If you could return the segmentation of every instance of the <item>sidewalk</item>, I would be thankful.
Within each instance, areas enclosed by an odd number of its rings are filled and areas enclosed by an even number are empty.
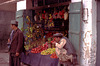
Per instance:
[[[0,50],[0,66],[9,66],[9,55],[7,50]],[[21,64],[21,66],[29,66],[27,65]]]
[[[0,66],[9,66],[9,54],[7,53],[1,53],[0,51]]]

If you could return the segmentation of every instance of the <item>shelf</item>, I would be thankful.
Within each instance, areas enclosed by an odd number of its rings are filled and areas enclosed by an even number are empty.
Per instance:
[[[35,22],[32,24],[43,24],[40,22]]]
[[[42,9],[55,7],[62,6],[69,5],[70,1],[62,3],[60,3],[48,5],[42,6],[32,7],[33,10],[37,10]]]
[[[64,31],[64,29],[57,28],[53,27],[54,28],[45,28],[45,31]]]

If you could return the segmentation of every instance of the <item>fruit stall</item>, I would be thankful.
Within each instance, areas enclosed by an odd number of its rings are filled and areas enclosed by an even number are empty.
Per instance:
[[[58,66],[58,63],[59,61],[55,51],[55,45],[51,43],[56,39],[54,37],[53,39],[53,34],[60,32],[64,34],[64,36],[68,37],[69,22],[68,11],[68,3],[67,5],[59,6],[54,7],[54,6],[50,8],[44,8],[36,10],[32,10],[32,16],[24,16],[24,20],[25,20],[23,23],[23,27],[20,29],[23,31],[25,38],[25,47],[24,45],[26,52],[27,50],[27,54],[22,53],[22,56],[21,61],[26,64],[33,66]]]

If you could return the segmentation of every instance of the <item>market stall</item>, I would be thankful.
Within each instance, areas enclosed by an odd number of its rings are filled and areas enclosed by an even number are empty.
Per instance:
[[[65,4],[62,6],[58,6],[54,7],[54,6],[50,8],[42,8],[41,10],[41,8],[37,10],[32,10],[32,16],[27,16],[29,15],[24,16],[24,18],[23,27],[21,29],[23,32],[25,36],[25,48],[28,54],[27,55],[23,53],[22,52],[22,56],[21,61],[26,64],[33,66],[58,66],[58,62],[59,62],[58,58],[55,52],[55,45],[51,43],[56,39],[54,37],[53,39],[53,34],[57,33],[59,32],[64,34],[64,36],[68,37],[69,24],[68,11],[68,3],[66,6]],[[50,6],[52,6],[51,4]],[[46,7],[45,5],[44,7]]]

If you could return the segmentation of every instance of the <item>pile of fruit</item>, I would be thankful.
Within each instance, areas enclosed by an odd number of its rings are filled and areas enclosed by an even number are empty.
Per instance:
[[[55,38],[53,38],[53,41],[52,39],[51,43],[55,42]]]
[[[31,52],[32,53],[40,53],[42,51],[47,49],[48,47],[47,43],[41,46],[39,46],[37,47],[32,49]]]
[[[28,50],[32,48],[32,47],[34,47],[29,44],[24,46],[25,50]]]
[[[54,53],[55,52],[55,48],[48,48],[47,50],[43,50],[41,53],[41,55],[49,55]]]
[[[53,53],[50,57],[51,58],[58,58],[56,54],[57,53]]]

